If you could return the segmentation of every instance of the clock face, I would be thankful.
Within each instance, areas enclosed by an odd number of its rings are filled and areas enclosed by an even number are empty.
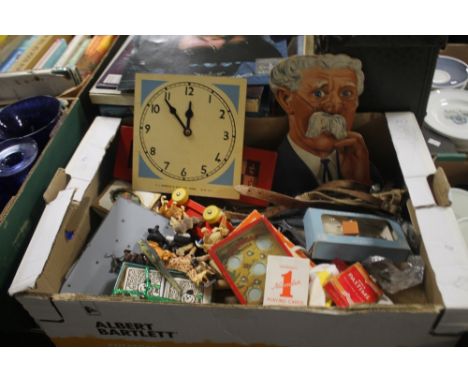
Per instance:
[[[160,88],[147,99],[147,103],[143,107],[139,127],[139,135],[142,151],[145,157],[158,172],[170,178],[188,182],[197,181],[217,175],[222,168],[228,164],[233,152],[236,140],[236,123],[233,116],[233,112],[228,102],[220,93],[213,88],[200,83],[182,81],[168,84]],[[168,142],[178,142],[175,147]],[[175,108],[177,115],[172,112]]]
[[[135,101],[133,183],[134,189],[171,193],[175,187],[186,187],[190,194],[238,199],[239,195],[233,188],[233,184],[240,184],[244,126],[246,79],[215,77],[179,75],[137,74],[136,78]]]

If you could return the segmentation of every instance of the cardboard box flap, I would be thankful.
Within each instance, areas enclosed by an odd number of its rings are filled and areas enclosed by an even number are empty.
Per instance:
[[[91,180],[86,180],[74,178],[72,178],[69,182],[66,187],[68,189],[72,189],[76,190],[75,195],[74,193],[73,201],[77,203],[81,203],[83,201],[83,197],[85,194],[91,182]]]
[[[54,175],[49,185],[43,195],[43,199],[44,199],[46,203],[49,203],[55,199],[60,191],[64,190],[69,180],[69,178],[63,168],[59,168]]]
[[[55,175],[51,184],[44,195],[48,203],[41,217],[13,281],[9,289],[9,294],[11,295],[34,287],[43,270],[69,208],[73,202],[80,203],[99,169],[107,148],[117,132],[121,119],[106,117],[96,117],[88,131],[73,155],[64,172],[60,169]],[[61,191],[57,191],[64,187],[67,174],[70,178],[68,185]]]
[[[430,187],[427,178],[436,172],[436,169],[414,114],[410,112],[390,112],[385,114],[387,121],[390,133],[400,166],[403,175],[413,204],[415,208],[432,205],[436,204]]]
[[[452,209],[448,207],[447,191],[450,187],[443,171],[436,169],[414,115],[408,112],[393,112],[386,114],[389,129],[406,184],[414,207],[418,227],[423,240],[428,261],[436,282],[445,311],[433,331],[438,334],[455,334],[467,329],[468,321],[468,251]]]
[[[468,323],[468,251],[460,231],[452,208],[436,207],[416,209],[416,214],[420,232],[425,245],[428,260],[432,269],[446,310],[434,332],[443,334],[460,332],[467,329]]]
[[[74,193],[74,189],[67,189],[59,192],[56,198],[46,206],[35,231],[24,255],[16,274],[10,287],[8,293],[12,295],[30,288],[34,287],[37,279],[40,275],[48,258],[56,237],[72,199]]]
[[[67,174],[71,176],[72,187],[76,187],[77,191],[73,201],[80,201],[87,187],[98,170],[104,156],[107,148],[116,134],[121,121],[121,118],[103,117],[95,117],[93,122],[65,169]]]
[[[417,208],[431,206],[435,206],[436,202],[426,177],[417,177],[415,178],[411,178],[405,179],[406,186],[413,202],[414,207]]]
[[[416,214],[421,235],[425,245],[427,256],[436,275],[438,284],[446,307],[448,307],[447,302],[451,301],[451,304],[458,308],[463,307],[468,308],[468,252],[465,243],[458,226],[453,210],[451,208],[436,207],[428,209],[422,209],[416,210]],[[450,293],[444,293],[444,288],[456,288]],[[465,274],[464,278],[460,273]]]

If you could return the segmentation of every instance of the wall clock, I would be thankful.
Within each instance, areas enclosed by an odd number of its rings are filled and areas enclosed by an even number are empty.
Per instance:
[[[170,193],[177,187],[184,187],[193,195],[239,199],[239,194],[232,186],[241,183],[242,152],[243,148],[246,91],[246,80],[241,78],[156,74],[136,74],[134,126],[133,181],[133,189]]]

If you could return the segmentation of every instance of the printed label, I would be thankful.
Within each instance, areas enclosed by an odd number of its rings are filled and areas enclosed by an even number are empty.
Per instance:
[[[296,306],[307,306],[308,293],[309,287],[309,260],[297,258],[280,256],[269,256],[268,258],[263,305]]]

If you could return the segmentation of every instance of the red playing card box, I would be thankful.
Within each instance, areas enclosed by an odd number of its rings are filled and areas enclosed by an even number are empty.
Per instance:
[[[331,278],[329,282],[323,287],[328,295],[338,307],[346,307],[357,304],[368,304],[377,302],[383,293],[381,289],[372,281],[366,271],[360,263],[355,263],[337,276]]]
[[[132,156],[133,134],[133,127],[129,126],[121,125],[119,133],[119,138],[116,155],[113,174],[115,178],[126,181],[132,183]]]
[[[243,151],[242,176],[241,181],[242,185],[252,186],[270,190],[272,186],[277,157],[277,153],[272,151],[265,150],[248,147],[245,147]],[[267,206],[268,202],[242,195],[241,194],[240,201],[249,204],[260,206]]]

